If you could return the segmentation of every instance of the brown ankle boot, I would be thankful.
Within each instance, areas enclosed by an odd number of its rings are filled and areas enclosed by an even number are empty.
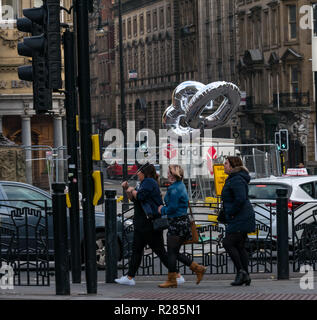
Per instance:
[[[169,272],[168,275],[168,280],[164,283],[159,285],[160,288],[176,288],[177,286],[177,279],[176,281],[177,273],[175,272]]]
[[[196,274],[197,278],[196,284],[199,284],[202,279],[205,272],[206,272],[207,268],[195,262],[192,262],[191,266],[190,264],[190,269]]]

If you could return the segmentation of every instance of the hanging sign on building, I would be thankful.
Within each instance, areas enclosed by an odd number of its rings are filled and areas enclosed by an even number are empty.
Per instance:
[[[138,75],[136,70],[129,70],[129,80],[137,79],[137,77]]]

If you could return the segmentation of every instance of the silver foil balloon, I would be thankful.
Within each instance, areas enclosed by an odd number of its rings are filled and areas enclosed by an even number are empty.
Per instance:
[[[174,90],[172,98],[172,105],[169,106],[164,113],[162,121],[167,128],[171,129],[178,135],[184,135],[198,129],[205,128],[213,129],[226,124],[235,112],[240,103],[241,95],[239,88],[232,83],[220,81],[211,83],[206,86],[199,82],[193,81],[186,81],[182,83]],[[221,96],[225,98],[224,99],[216,111],[207,117],[203,117],[202,114],[205,109],[211,110],[213,105],[213,101]]]
[[[181,109],[177,108],[174,107],[174,105],[170,105],[165,111],[162,117],[162,122],[168,129],[172,129],[177,135],[183,135],[187,134],[191,132],[191,131],[186,122],[185,126],[182,126],[181,123],[185,116],[185,114]]]
[[[177,86],[173,93],[172,98],[172,104],[176,109],[180,109],[184,111],[184,113],[186,113],[188,104],[194,95],[205,87],[205,85],[199,82],[193,81],[186,81]]]

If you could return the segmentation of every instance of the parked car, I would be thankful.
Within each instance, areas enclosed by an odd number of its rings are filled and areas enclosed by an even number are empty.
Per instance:
[[[118,179],[122,178],[123,174],[123,166],[116,162],[113,164],[108,166],[106,170],[107,170],[107,174],[110,180],[111,179]],[[133,176],[137,174],[138,168],[136,164],[128,164],[127,169],[128,176]]]
[[[28,229],[28,244],[30,247],[35,246],[35,241],[40,241],[39,235],[36,235],[35,228],[36,225],[44,222],[39,220],[37,210],[44,210],[44,204],[46,199],[48,217],[47,221],[48,225],[48,248],[49,254],[52,258],[54,254],[53,220],[52,211],[52,199],[49,193],[41,189],[31,185],[19,182],[4,181],[0,181],[0,219],[1,227],[11,227],[19,229],[19,237],[22,245],[26,245],[27,236],[25,233],[26,228],[22,225],[26,223],[23,215],[19,214],[19,209],[26,207],[30,210],[27,216],[29,228]],[[105,267],[105,217],[103,212],[95,212],[96,238],[97,267]],[[123,256],[126,257],[129,253],[127,248],[123,248],[122,244],[128,242],[123,240],[124,233],[130,240],[132,238],[132,220],[126,220],[123,225],[120,217],[118,215],[117,220],[118,248],[118,259],[121,260]],[[81,247],[83,251],[83,232],[82,209],[80,212],[80,221]],[[125,233],[127,227],[131,232]],[[31,213],[33,209],[34,214]],[[68,227],[69,230],[69,222]]]
[[[295,231],[294,237],[296,242],[303,237],[307,237],[307,230],[311,230],[311,227],[316,228],[317,233],[317,222],[316,218],[317,210],[317,176],[295,176],[273,177],[250,180],[249,188],[249,198],[254,208],[256,218],[256,222],[260,227],[257,235],[250,235],[249,238],[266,240],[270,226],[270,213],[272,213],[272,236],[273,240],[277,240],[277,234],[276,225],[277,221],[276,212],[276,190],[282,188],[287,190],[289,220],[288,227],[289,232],[288,235],[290,246],[293,242],[293,218]]]

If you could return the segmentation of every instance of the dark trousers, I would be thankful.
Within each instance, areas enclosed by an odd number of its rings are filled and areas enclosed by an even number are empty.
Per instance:
[[[223,245],[233,262],[237,270],[238,271],[242,269],[248,272],[248,254],[245,248],[245,242],[247,239],[247,233],[236,232],[234,233],[226,234],[225,238],[223,240]]]
[[[144,249],[147,244],[159,258],[166,268],[168,268],[168,258],[166,250],[164,246],[163,231],[152,231],[142,232],[135,230],[133,239],[132,248],[132,254],[131,258],[129,262],[128,276],[134,277],[141,263],[142,258]]]
[[[179,252],[182,245],[183,245],[184,239],[180,237],[173,235],[169,235],[167,238],[168,258],[168,271],[171,272],[178,272],[177,269],[176,264],[176,260],[183,262],[186,266],[190,266],[192,262],[192,261],[187,255],[180,253]]]

